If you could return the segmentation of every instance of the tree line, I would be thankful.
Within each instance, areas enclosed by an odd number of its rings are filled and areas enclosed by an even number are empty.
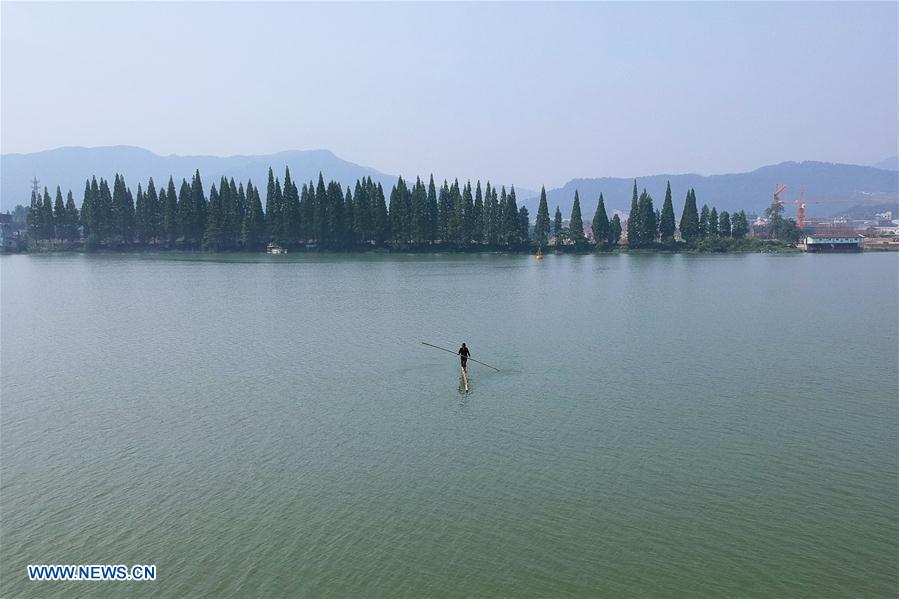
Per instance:
[[[698,211],[695,190],[688,190],[680,218],[676,223],[669,182],[661,209],[655,209],[652,196],[644,189],[640,194],[635,179],[629,216],[624,223],[618,213],[609,218],[601,193],[591,224],[585,228],[577,190],[566,227],[559,206],[550,220],[545,188],[541,190],[536,218],[532,229],[527,208],[518,205],[515,189],[454,181],[437,186],[432,175],[426,184],[420,177],[410,184],[400,176],[386,197],[382,185],[369,177],[357,180],[352,189],[335,181],[325,182],[323,175],[299,185],[286,169],[282,180],[269,169],[264,204],[258,187],[223,177],[205,193],[199,171],[177,187],[172,177],[158,190],[152,177],[133,194],[123,176],[116,174],[112,183],[95,176],[86,181],[81,209],[76,208],[71,190],[64,199],[58,186],[54,203],[46,187],[42,194],[33,192],[26,216],[30,239],[76,242],[83,238],[86,248],[142,245],[218,251],[257,250],[269,242],[289,246],[308,245],[334,249],[377,246],[412,247],[446,244],[461,247],[490,247],[520,249],[531,247],[615,248],[626,234],[628,246],[635,248],[674,244],[678,231],[682,241],[693,245],[707,239],[744,238],[750,229],[745,212],[730,213],[705,205]],[[782,208],[774,213],[777,230],[790,232],[789,219],[781,219]]]

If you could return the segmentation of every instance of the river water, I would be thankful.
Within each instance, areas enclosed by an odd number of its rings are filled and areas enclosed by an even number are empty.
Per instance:
[[[666,255],[548,256],[541,264],[523,255],[129,255],[8,255],[0,258],[2,369],[0,430],[0,596],[177,596],[226,595],[372,597],[471,596],[896,596],[899,553],[899,458],[897,254],[825,255]],[[26,564],[157,564],[156,582],[28,582]],[[469,393],[462,392],[457,358],[419,342],[455,348],[465,340],[474,357],[501,368],[499,373],[471,363]]]

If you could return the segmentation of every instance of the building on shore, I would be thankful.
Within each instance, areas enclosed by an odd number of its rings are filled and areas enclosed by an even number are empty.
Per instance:
[[[839,233],[835,232],[830,232],[826,233],[818,233],[806,236],[803,243],[800,247],[808,252],[847,252],[860,251],[864,249],[864,236],[860,234],[852,232]]]

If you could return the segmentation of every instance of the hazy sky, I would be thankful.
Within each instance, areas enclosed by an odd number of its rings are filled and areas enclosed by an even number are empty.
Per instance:
[[[573,177],[740,171],[779,161],[812,159],[869,164],[897,153],[897,2],[855,3],[368,4],[226,3],[63,4],[2,2],[2,152],[27,152],[67,145],[139,145],[161,154],[244,154],[327,147],[343,158],[391,173],[490,178],[532,187],[558,185]]]

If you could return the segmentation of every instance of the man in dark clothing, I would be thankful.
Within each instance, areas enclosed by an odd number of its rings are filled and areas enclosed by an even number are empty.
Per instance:
[[[470,355],[470,353],[464,342],[458,352],[459,357],[460,355],[461,365],[462,369],[467,372],[467,361]]]

